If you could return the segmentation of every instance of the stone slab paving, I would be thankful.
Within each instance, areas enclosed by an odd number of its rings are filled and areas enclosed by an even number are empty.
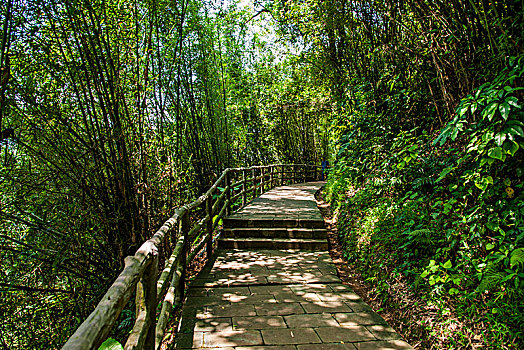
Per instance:
[[[388,349],[412,349],[392,328],[347,286],[341,283],[328,252],[285,249],[262,250],[228,249],[219,250],[198,276],[190,284],[174,344],[171,348],[182,349],[266,350]],[[323,226],[323,220],[314,200],[314,194],[324,183],[319,182],[280,187],[264,194],[230,217],[238,223],[245,221],[247,227],[259,227],[260,221],[270,222],[273,227],[314,227]]]
[[[326,349],[412,349],[392,328],[348,287],[339,280],[328,252],[316,252],[293,250],[219,250],[214,259],[191,284],[183,310],[178,333],[173,348],[184,349],[260,350],[267,349],[319,350]],[[220,284],[208,283],[214,279],[222,280]]]
[[[326,182],[310,182],[306,183],[278,187],[263,194],[259,197],[254,199],[250,204],[228,217],[234,219],[251,219],[256,220],[275,219],[290,220],[294,219],[303,220],[323,220],[320,212],[317,207],[314,197],[315,192]]]

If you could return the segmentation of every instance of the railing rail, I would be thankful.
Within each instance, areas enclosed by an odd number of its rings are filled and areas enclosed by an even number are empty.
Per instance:
[[[319,166],[305,164],[277,164],[273,165],[239,168],[229,168],[224,171],[207,192],[191,203],[176,209],[174,215],[164,223],[156,233],[140,247],[134,255],[125,258],[123,270],[105,294],[95,309],[68,340],[62,349],[97,349],[109,336],[114,325],[135,291],[136,291],[136,321],[124,347],[126,349],[158,349],[162,341],[169,317],[173,309],[181,305],[184,296],[186,268],[201,250],[206,247],[207,257],[211,256],[216,235],[215,233],[221,219],[230,214],[235,209],[243,206],[266,190],[281,185],[319,179]],[[159,252],[162,246],[170,250],[171,235],[176,239],[170,255],[166,253],[164,268],[159,275]],[[190,218],[192,211],[202,206],[205,212],[205,217],[191,225]],[[161,305],[161,311],[157,314],[157,307]]]

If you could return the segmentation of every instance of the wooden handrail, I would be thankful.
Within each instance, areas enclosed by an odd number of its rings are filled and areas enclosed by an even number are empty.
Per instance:
[[[289,180],[308,180],[308,169],[312,170],[315,180],[320,166],[303,164],[276,164],[271,165],[225,169],[209,189],[194,201],[175,210],[174,215],[166,221],[154,235],[139,247],[135,254],[124,259],[124,268],[93,311],[68,340],[62,349],[98,349],[109,335],[120,314],[136,290],[137,315],[135,324],[125,345],[124,349],[158,349],[162,341],[169,316],[173,309],[181,304],[184,292],[186,268],[205,245],[209,257],[212,251],[213,237],[221,219],[230,214],[234,208],[246,205],[248,197],[255,198],[259,189],[270,189]],[[158,269],[158,248],[168,239],[168,233],[176,238],[175,247],[159,276]],[[192,210],[205,205],[205,217],[190,227],[189,219]],[[201,230],[206,230],[205,234],[189,255],[190,237],[197,237]],[[214,199],[213,197],[222,183],[223,191]],[[160,303],[162,307],[156,323],[156,310]],[[302,176],[297,178],[297,168],[302,170]],[[285,171],[285,167],[293,167],[293,171]],[[233,181],[239,173],[242,179]],[[251,171],[251,177],[247,178],[247,171]],[[293,177],[286,177],[288,173],[292,173]],[[242,204],[235,204],[240,198]]]

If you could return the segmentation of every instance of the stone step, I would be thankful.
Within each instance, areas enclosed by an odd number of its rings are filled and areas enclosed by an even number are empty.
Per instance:
[[[218,243],[218,247],[222,249],[273,249],[277,250],[284,249],[294,249],[316,251],[328,251],[328,243],[326,239],[309,239],[287,238],[221,238]]]
[[[229,228],[324,228],[324,221],[321,219],[287,219],[253,218],[245,217],[247,218],[233,218],[229,217],[224,219],[224,227]]]
[[[251,237],[266,238],[287,238],[310,239],[327,239],[327,230],[322,228],[264,228],[246,227],[244,228],[224,228],[224,237],[229,238],[247,238]]]

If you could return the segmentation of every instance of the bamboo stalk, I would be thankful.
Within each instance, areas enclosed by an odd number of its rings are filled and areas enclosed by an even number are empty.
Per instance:
[[[207,201],[206,202],[206,209],[207,215],[209,219],[207,221],[207,234],[208,238],[207,242],[206,249],[207,258],[210,258],[212,254],[213,249],[212,244],[213,225],[213,204],[212,197],[208,197]]]

